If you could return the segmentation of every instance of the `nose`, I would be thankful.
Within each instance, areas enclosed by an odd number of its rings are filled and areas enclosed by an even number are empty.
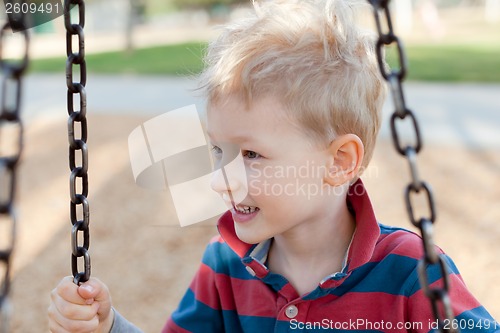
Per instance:
[[[222,195],[228,193],[231,189],[225,177],[223,167],[216,169],[212,174],[211,181],[211,188],[216,192]]]
[[[216,192],[220,194],[225,196],[230,193],[234,193],[238,192],[241,187],[242,187],[240,181],[235,177],[231,177],[223,167],[222,167],[212,172],[211,184],[211,188]]]
[[[248,195],[248,189],[245,166],[241,155],[229,163],[220,167],[212,173],[211,183],[211,187],[214,191],[227,198],[231,198],[233,204],[238,204]]]

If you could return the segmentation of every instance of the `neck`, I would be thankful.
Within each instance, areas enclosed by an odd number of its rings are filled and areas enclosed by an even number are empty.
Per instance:
[[[272,271],[283,275],[291,282],[300,294],[313,290],[323,278],[331,274],[341,271],[344,259],[355,229],[355,220],[348,210],[344,200],[336,207],[332,207],[330,213],[324,214],[318,219],[304,223],[282,234],[275,236],[269,255],[269,266]]]

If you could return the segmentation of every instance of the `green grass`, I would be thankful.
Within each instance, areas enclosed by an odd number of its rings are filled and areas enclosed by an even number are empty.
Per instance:
[[[408,80],[429,81],[464,82],[500,82],[500,45],[437,45],[413,45],[406,47],[406,54],[408,59],[409,67]]]
[[[408,80],[462,82],[500,82],[500,45],[455,45],[438,44],[434,45],[411,45],[406,48],[409,65],[409,71]],[[109,52],[98,54],[90,54],[86,56],[87,70],[96,73],[117,74],[121,73],[169,75],[186,75],[199,73],[203,66],[202,57],[206,44],[202,42],[194,42],[182,44],[139,49],[130,54],[122,52]],[[65,66],[65,57],[35,60],[31,63],[31,72],[46,72],[63,71]]]
[[[188,75],[198,73],[203,69],[202,57],[206,44],[201,42],[193,42],[181,44],[138,49],[128,55],[126,52],[108,52],[96,54],[87,54],[86,59],[87,71],[97,73],[103,73],[111,74],[126,73],[152,75],[156,74],[161,75]],[[35,72],[56,72],[65,70],[66,57],[57,58],[37,59],[32,61],[30,65],[30,71]]]

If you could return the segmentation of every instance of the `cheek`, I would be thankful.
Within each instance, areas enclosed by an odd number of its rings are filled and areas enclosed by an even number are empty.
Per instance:
[[[253,197],[258,197],[266,194],[267,181],[262,168],[256,167],[255,163],[254,165],[246,168],[246,173],[248,185],[248,194]]]
[[[257,161],[256,161],[247,165],[247,171],[248,189],[249,195],[255,198],[267,198],[279,195],[279,190],[281,186],[279,177],[276,177],[276,172],[275,166]]]
[[[266,166],[259,168],[251,168],[247,170],[248,188],[249,195],[255,198],[259,197],[276,202],[282,202],[286,203],[287,201],[306,198],[310,197],[310,193],[318,193],[322,183],[321,179],[317,177],[312,177],[305,172],[301,174],[296,167],[289,167]]]
[[[282,163],[272,163],[268,160],[262,161],[255,161],[247,164],[246,169],[248,181],[249,194],[255,196],[267,195],[268,196],[278,196],[306,198],[310,198],[311,196],[320,194],[323,190],[323,180],[326,172],[325,168],[321,162],[314,158],[296,158]]]

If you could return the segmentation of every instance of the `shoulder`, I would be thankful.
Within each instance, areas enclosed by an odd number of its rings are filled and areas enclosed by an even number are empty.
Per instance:
[[[418,275],[417,268],[419,260],[423,257],[423,245],[420,236],[413,232],[407,229],[379,224],[380,230],[380,234],[374,249],[373,255],[368,264],[364,266],[366,276],[371,276],[372,288],[392,294],[411,295],[418,281]]]
[[[412,231],[405,229],[406,228],[395,227],[379,224],[380,228],[380,235],[376,245],[373,257],[371,261],[376,262],[389,261],[395,263],[400,267],[403,266],[407,266],[408,270],[415,269],[419,260],[424,257],[423,242],[421,236]],[[438,254],[442,256],[448,267],[450,273],[459,274],[459,272],[453,260],[439,247],[435,245],[435,248]],[[439,265],[434,265],[433,269],[437,269]]]
[[[380,235],[375,248],[374,256],[383,257],[390,255],[402,256],[403,257],[415,259],[420,259],[423,255],[423,245],[421,237],[414,232],[406,229],[405,228],[389,226],[379,223],[380,231]],[[438,252],[442,254],[442,250],[438,248]]]
[[[219,234],[211,239],[206,247],[203,260],[207,257],[207,259],[214,259],[219,261],[223,261],[231,259],[237,256]]]
[[[202,259],[202,264],[208,266],[214,273],[231,274],[229,275],[238,274],[235,272],[241,271],[242,269],[246,272],[244,268],[240,258],[229,246],[222,238],[219,234],[211,239],[207,246]]]

